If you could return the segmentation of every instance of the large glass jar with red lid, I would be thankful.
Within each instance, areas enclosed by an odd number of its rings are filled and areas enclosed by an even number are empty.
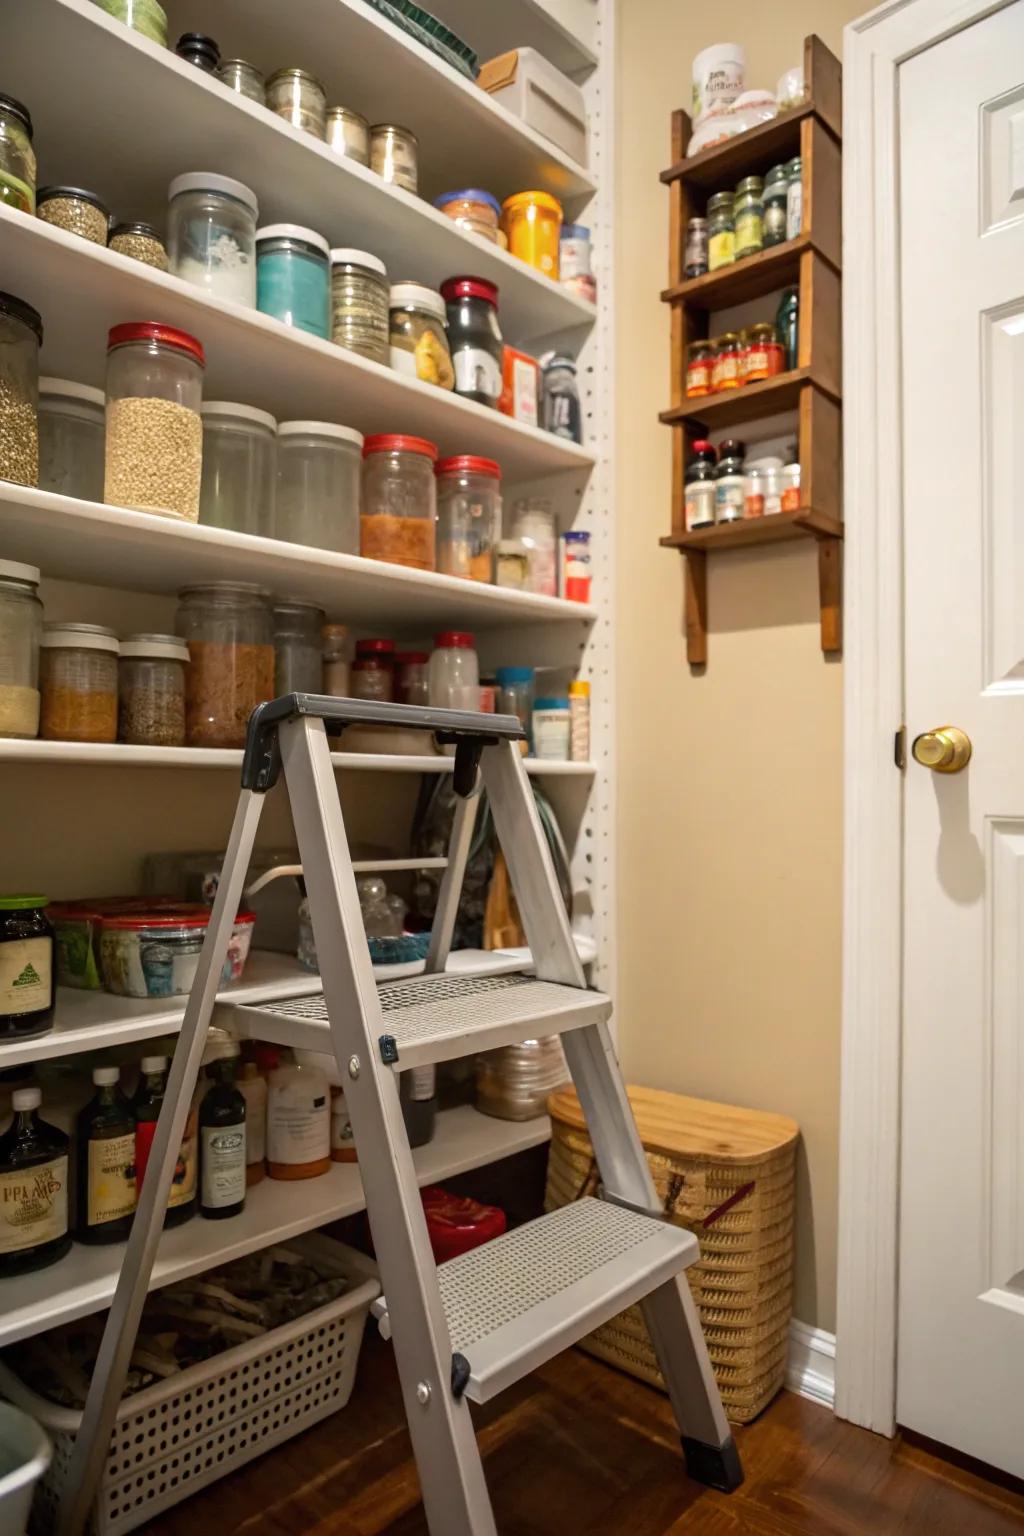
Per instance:
[[[109,332],[107,356],[104,501],[117,505],[198,522],[202,463],[202,383],[205,360],[201,342],[186,332],[157,323],[143,322],[118,325]]]
[[[448,631],[435,636],[435,648],[430,658],[428,679],[430,707],[477,711],[479,703],[479,668],[473,635],[466,632]]]
[[[469,455],[461,455],[440,460],[436,465],[438,525],[437,530],[437,569],[445,574],[490,583],[494,578],[494,563],[496,547],[501,535],[502,512],[500,467],[494,460]]]
[[[395,702],[411,705],[424,706],[429,705],[429,656],[427,652],[408,651],[395,653]]]
[[[421,570],[435,570],[435,541],[436,497],[434,467],[437,457],[437,446],[422,438],[399,434],[368,435],[363,445],[360,528],[360,555]]]
[[[451,278],[442,285],[441,292],[447,307],[448,336],[455,376],[455,393],[496,409],[503,386],[503,339],[498,320],[498,290],[495,284],[476,277]]]
[[[394,701],[395,649],[392,639],[368,638],[357,641],[355,658],[350,670],[350,697],[382,702]]]

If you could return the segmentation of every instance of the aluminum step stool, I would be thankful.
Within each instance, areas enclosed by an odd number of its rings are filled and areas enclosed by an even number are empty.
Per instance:
[[[525,733],[516,717],[472,714],[299,694],[258,707],[250,720],[238,805],[211,919],[184,1018],[132,1231],[94,1372],[60,1515],[59,1536],[82,1536],[101,1473],[150,1281],[175,1164],[266,793],[284,772],[310,906],[323,984],[323,996],[217,1009],[217,1021],[239,1035],[334,1053],[342,1073],[384,1293],[377,1309],[383,1332],[392,1337],[431,1536],[498,1536],[467,1402],[487,1400],[634,1302],[640,1302],[677,1420],[688,1472],[695,1480],[728,1492],[743,1482],[739,1457],[723,1410],[684,1270],[699,1258],[697,1239],[663,1218],[608,1034],[611,1000],[587,987],[518,746]],[[560,1033],[600,1168],[603,1192],[527,1224],[439,1267],[434,1263],[399,1097],[399,1071],[489,1049],[538,1034]],[[455,748],[453,832],[423,977],[377,986],[370,961],[324,722],[336,728],[358,723],[432,730]],[[482,783],[508,865],[536,971],[469,978],[444,974]]]

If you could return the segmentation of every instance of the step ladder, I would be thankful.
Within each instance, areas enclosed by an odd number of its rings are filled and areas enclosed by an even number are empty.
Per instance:
[[[171,1070],[144,1183],[72,1459],[58,1529],[61,1536],[82,1536],[104,1463],[151,1277],[176,1159],[266,794],[284,772],[316,938],[323,994],[266,1004],[217,1007],[217,1022],[239,1035],[334,1053],[343,1076],[384,1294],[374,1307],[383,1331],[393,1342],[431,1536],[496,1536],[497,1530],[467,1403],[489,1399],[633,1303],[639,1302],[670,1394],[690,1477],[727,1492],[743,1478],[684,1271],[700,1257],[695,1237],[663,1219],[607,1030],[611,999],[587,988],[519,749],[524,733],[516,718],[293,694],[259,707],[250,720],[240,796],[216,898]],[[433,1259],[399,1097],[399,1072],[538,1035],[560,1033],[601,1172],[602,1193],[540,1218],[439,1267]],[[326,731],[358,723],[433,730],[454,752],[455,819],[423,977],[376,985],[366,941]],[[532,972],[462,978],[445,972],[481,785],[486,791],[532,955]]]

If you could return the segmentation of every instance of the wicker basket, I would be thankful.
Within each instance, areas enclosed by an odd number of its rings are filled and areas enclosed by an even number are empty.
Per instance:
[[[687,1271],[728,1418],[739,1424],[752,1420],[778,1392],[785,1378],[791,1305],[797,1124],[785,1117],[632,1086],[628,1092],[661,1203],[671,1219],[697,1235],[702,1259]],[[551,1095],[548,1105],[553,1127],[545,1206],[550,1211],[596,1191],[599,1177],[576,1092],[566,1087]],[[664,1384],[638,1307],[631,1307],[582,1341],[586,1350],[664,1390]]]

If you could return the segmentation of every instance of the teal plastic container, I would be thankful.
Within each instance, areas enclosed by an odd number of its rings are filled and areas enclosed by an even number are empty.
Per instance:
[[[283,323],[324,339],[330,336],[330,256],[328,241],[314,231],[300,226],[283,224],[262,227],[256,231],[257,309]]]

